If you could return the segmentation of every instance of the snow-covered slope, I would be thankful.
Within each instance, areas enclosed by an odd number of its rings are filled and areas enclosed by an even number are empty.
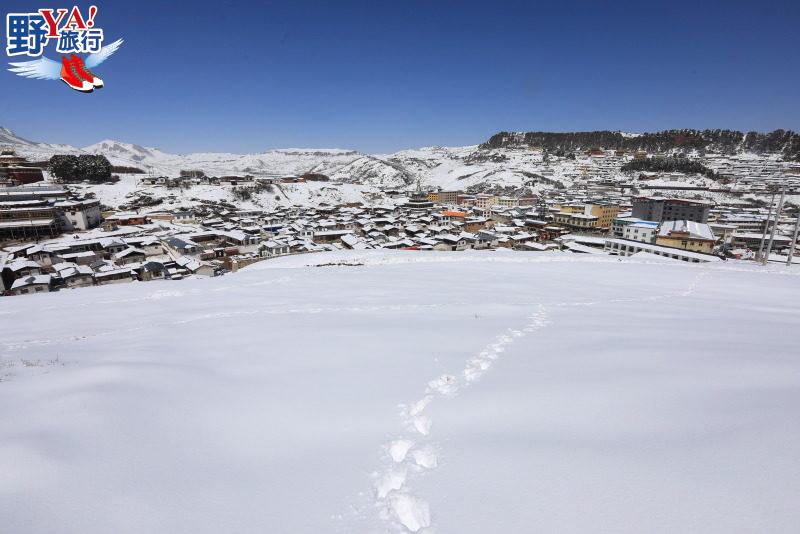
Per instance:
[[[352,151],[333,149],[287,149],[273,150],[258,154],[202,153],[195,153],[180,155],[165,153],[157,149],[113,141],[106,141],[84,148],[83,152],[106,155],[110,161],[122,164],[136,165],[150,172],[176,177],[181,170],[203,170],[207,175],[218,176],[251,174],[258,176],[278,176],[299,175],[309,172],[330,173],[348,164],[362,155]]]
[[[792,335],[800,326],[798,275],[773,267],[763,271],[733,262],[712,266],[589,258],[569,254],[374,252],[306,255],[265,262],[221,278],[110,286],[0,300],[0,474],[0,513],[4,532],[42,533],[378,533],[395,532],[478,533],[794,532],[800,520],[796,497],[800,491],[800,364]]]
[[[355,151],[335,149],[282,149],[253,154],[211,153],[169,154],[158,149],[112,140],[107,140],[82,148],[33,142],[21,139],[8,130],[2,130],[6,132],[7,142],[21,154],[39,160],[48,158],[54,153],[103,154],[115,165],[137,167],[154,174],[176,176],[182,170],[203,170],[206,174],[215,176],[252,174],[258,176],[277,176],[298,175],[311,172],[324,174],[336,181],[386,188],[402,188],[419,181],[426,186],[438,186],[447,189],[461,189],[478,184],[513,186],[519,187],[530,183],[537,173],[546,169],[540,152],[520,149],[480,150],[477,145],[461,147],[428,147],[383,155],[367,155]],[[559,181],[569,180],[558,168],[554,180]],[[562,167],[568,171],[575,166],[569,162]]]
[[[542,163],[542,154],[538,151],[513,149],[480,151],[478,146],[466,146],[464,147],[429,147],[402,151],[385,157],[407,169],[412,175],[421,177],[423,183],[438,186],[448,190],[463,190],[471,186],[480,184],[519,187],[530,185],[537,178],[536,174],[548,167]]]
[[[7,145],[11,145],[22,146],[35,144],[17,135],[12,131],[4,127],[0,127],[0,144]]]
[[[102,154],[112,158],[116,157],[123,160],[138,163],[145,163],[149,165],[162,161],[167,160],[172,157],[156,148],[149,148],[138,145],[111,140],[105,140],[83,148],[83,152],[94,154]]]
[[[250,175],[261,177],[281,177],[311,173],[325,174],[334,182],[328,187],[329,197],[356,198],[361,203],[379,190],[408,188],[419,182],[424,187],[519,196],[555,189],[585,190],[609,188],[611,184],[637,184],[638,172],[621,172],[621,166],[632,155],[615,156],[611,152],[591,157],[581,151],[557,156],[558,151],[547,152],[524,142],[524,134],[508,134],[517,141],[509,142],[494,135],[488,144],[459,147],[425,147],[381,155],[370,155],[343,149],[283,149],[254,154],[210,153],[170,154],[154,148],[111,140],[107,140],[82,148],[33,142],[22,138],[5,129],[0,129],[0,145],[10,145],[23,155],[40,162],[57,153],[85,154],[90,153],[105,155],[114,165],[139,168],[150,174],[175,177],[183,170],[202,170],[209,176]],[[735,157],[716,157],[706,160],[710,168],[728,174],[734,167],[742,177],[750,172],[780,174],[790,163],[779,163],[780,153],[755,154],[739,151]],[[720,183],[697,174],[660,177],[648,185],[719,187]],[[216,200],[235,201],[232,191],[215,189],[194,188],[190,197],[205,201]],[[132,189],[125,183],[117,187],[103,188],[101,197],[118,198],[145,188],[138,185]],[[270,195],[259,194],[252,207],[266,207],[282,200]],[[691,194],[716,201],[732,197],[726,192],[695,192]],[[156,188],[149,192],[167,200],[175,194],[163,188]],[[635,138],[635,134],[623,134],[621,139]],[[362,191],[354,197],[355,187]],[[686,194],[678,191],[669,194]]]
[[[0,127],[0,147],[10,147],[27,156],[29,156],[33,159],[46,159],[56,153],[74,153],[77,149],[69,145],[51,144],[32,141],[26,139],[19,136],[9,129],[4,127]]]
[[[296,148],[272,150],[256,154],[208,153],[170,154],[155,148],[113,140],[106,140],[81,148],[68,145],[56,145],[25,140],[6,128],[0,128],[0,146],[8,146],[24,156],[37,160],[47,159],[54,154],[100,154],[106,156],[115,165],[137,167],[157,175],[177,176],[181,170],[202,170],[211,175],[221,176],[243,174],[287,176],[313,172],[329,174],[364,156],[356,151],[337,149],[300,149]]]

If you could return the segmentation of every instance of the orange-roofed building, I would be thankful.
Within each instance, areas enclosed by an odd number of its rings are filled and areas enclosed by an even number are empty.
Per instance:
[[[464,212],[449,210],[442,212],[442,217],[464,218],[466,217],[466,213]]]

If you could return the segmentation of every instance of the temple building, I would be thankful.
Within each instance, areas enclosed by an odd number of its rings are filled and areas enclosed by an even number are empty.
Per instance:
[[[0,182],[8,186],[28,184],[43,181],[44,177],[40,168],[27,165],[27,160],[23,157],[16,155],[13,150],[2,150],[0,153]]]

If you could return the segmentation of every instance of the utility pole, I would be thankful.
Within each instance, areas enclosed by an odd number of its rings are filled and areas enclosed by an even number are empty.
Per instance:
[[[769,206],[768,215],[763,228],[759,249],[756,255],[756,261],[760,261],[763,253],[767,231],[769,227],[769,223],[772,215],[772,210],[774,206],[775,195],[775,191],[773,190]]]
[[[790,247],[789,256],[787,260],[787,267],[792,265],[795,248],[798,237],[798,230],[800,230],[800,210],[796,214],[796,220],[793,235],[792,241]]]
[[[767,248],[765,256],[762,259],[762,264],[766,265],[771,251],[775,234],[776,229],[783,206],[785,195],[785,181],[782,187],[774,222],[771,229],[769,242]]]

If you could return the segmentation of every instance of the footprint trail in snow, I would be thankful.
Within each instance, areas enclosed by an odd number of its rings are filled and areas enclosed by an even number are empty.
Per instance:
[[[400,415],[408,434],[383,445],[387,454],[387,464],[382,471],[374,473],[375,500],[381,519],[402,531],[417,533],[426,533],[431,525],[431,513],[429,504],[414,494],[409,484],[415,476],[436,468],[438,464],[438,447],[428,439],[434,424],[426,409],[437,399],[451,397],[478,380],[501,356],[509,345],[517,339],[534,332],[547,324],[547,312],[541,304],[535,313],[531,314],[521,329],[510,329],[497,336],[493,342],[467,361],[465,367],[456,375],[445,374],[434,379],[428,383],[423,396],[415,402],[401,406]]]
[[[459,375],[442,375],[428,383],[423,397],[408,405],[402,405],[400,414],[408,434],[384,445],[388,457],[387,464],[381,472],[374,473],[375,483],[375,502],[381,518],[396,531],[431,534],[431,513],[429,503],[414,495],[409,483],[413,480],[414,476],[436,468],[438,464],[438,448],[427,440],[433,426],[433,420],[425,412],[432,402],[439,398],[451,397],[477,380],[489,370],[515,340],[535,332],[548,324],[548,314],[545,306],[539,303],[537,311],[530,315],[524,326],[519,330],[510,329],[500,335],[475,356],[469,359]],[[601,301],[583,301],[554,303],[552,307],[593,306],[601,303],[624,304],[691,297],[696,291],[700,281],[708,273],[701,271],[685,290],[657,295],[623,297]]]

